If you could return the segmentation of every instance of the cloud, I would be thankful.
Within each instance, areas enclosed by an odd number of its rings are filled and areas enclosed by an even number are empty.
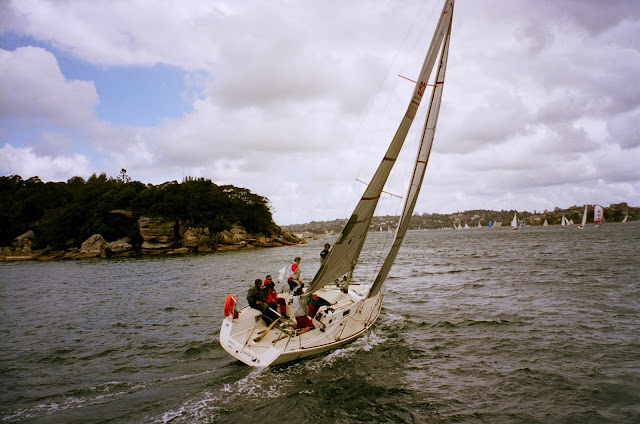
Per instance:
[[[15,174],[20,175],[26,178],[37,176],[44,181],[64,181],[73,176],[88,176],[96,172],[88,158],[80,154],[76,153],[68,156],[60,155],[55,156],[41,155],[35,154],[32,148],[16,148],[10,145],[6,144],[0,148],[0,169],[9,174]]]
[[[20,47],[13,51],[0,50],[0,62],[2,66],[2,78],[0,82],[0,114],[3,126],[19,125],[48,125],[63,129],[76,129],[96,119],[94,111],[98,103],[98,97],[93,83],[89,81],[68,80],[62,75],[55,56],[42,48],[34,47]]]

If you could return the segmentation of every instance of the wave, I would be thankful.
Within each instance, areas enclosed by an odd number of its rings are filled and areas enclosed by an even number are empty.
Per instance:
[[[418,327],[435,328],[458,328],[478,326],[522,326],[529,325],[528,323],[519,321],[512,321],[504,319],[488,320],[476,320],[464,319],[458,322],[453,322],[446,320],[433,323],[423,321],[415,323]]]

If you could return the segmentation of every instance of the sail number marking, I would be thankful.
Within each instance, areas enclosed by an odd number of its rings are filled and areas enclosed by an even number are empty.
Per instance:
[[[424,81],[420,81],[420,82],[417,94],[421,97],[423,97],[424,93],[426,89],[427,85]]]
[[[419,101],[418,101],[414,98],[411,102],[408,108],[405,116],[410,119],[414,119],[415,116],[419,106]],[[427,85],[424,81],[420,81],[416,95],[422,98],[425,92]]]

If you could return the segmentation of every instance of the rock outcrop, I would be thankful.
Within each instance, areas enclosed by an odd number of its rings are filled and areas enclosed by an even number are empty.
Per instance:
[[[173,247],[175,236],[175,222],[168,222],[158,218],[140,217],[138,220],[138,225],[143,242],[141,248],[141,253],[146,254],[163,253]]]
[[[187,223],[185,224],[180,223],[179,235],[180,235],[182,246],[188,249],[188,251],[195,252],[210,252],[216,250],[217,246],[217,238],[212,237],[208,227],[193,227]]]
[[[94,234],[85,241],[81,245],[79,253],[79,257],[84,258],[89,258],[102,257],[105,255],[104,250],[106,244],[106,240],[99,234]]]
[[[139,233],[143,243],[134,245],[130,238],[123,238],[113,241],[107,242],[101,234],[95,234],[84,241],[79,249],[70,246],[64,251],[54,251],[47,249],[40,251],[32,251],[33,246],[37,245],[36,235],[33,231],[29,231],[16,238],[10,247],[0,247],[0,260],[28,260],[32,259],[47,260],[60,258],[65,259],[74,259],[155,254],[185,254],[195,252],[211,252],[221,250],[228,250],[249,249],[259,247],[277,247],[307,242],[288,232],[277,235],[269,236],[262,233],[256,235],[248,234],[243,227],[236,225],[229,230],[218,233],[211,233],[208,227],[197,227],[188,222],[178,221],[166,221],[160,218],[140,217],[138,221]],[[124,211],[111,211],[125,215]]]
[[[128,239],[120,239],[116,241],[109,242],[104,245],[104,251],[107,256],[122,256],[134,254],[135,252],[132,245],[130,244]]]
[[[32,230],[28,230],[28,231],[15,238],[11,246],[13,253],[17,255],[26,254],[30,254],[33,246],[35,242],[35,234]]]

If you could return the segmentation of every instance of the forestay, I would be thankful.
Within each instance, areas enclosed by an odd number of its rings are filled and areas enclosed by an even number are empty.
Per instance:
[[[445,71],[454,0],[448,0],[444,6],[407,110],[383,159],[346,225],[330,252],[310,284],[308,293],[312,293],[346,275],[350,278],[364,244],[374,212],[385,184],[400,152],[426,89],[433,68],[441,48],[442,52],[436,85],[431,98],[431,110],[423,131],[423,138],[411,184],[394,244],[377,278],[373,288],[377,293],[385,279],[396,255],[409,222],[421,184],[430,150],[442,93],[442,83]]]

